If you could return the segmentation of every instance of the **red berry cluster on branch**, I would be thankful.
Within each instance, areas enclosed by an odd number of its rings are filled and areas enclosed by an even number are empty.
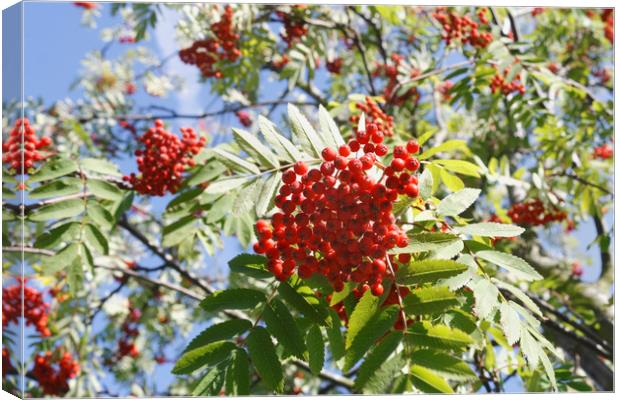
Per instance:
[[[34,129],[30,125],[28,118],[19,118],[15,123],[9,134],[9,139],[2,144],[3,158],[3,163],[8,165],[11,170],[18,174],[27,173],[30,168],[34,167],[35,163],[46,158],[44,154],[39,151],[49,146],[52,142],[49,137],[44,137],[37,139]]]
[[[179,55],[180,59],[186,64],[195,65],[199,68],[203,76],[208,77],[222,78],[224,74],[217,68],[213,66],[216,62],[226,60],[233,63],[242,55],[237,46],[240,35],[235,32],[233,24],[233,8],[227,4],[221,17],[220,21],[212,24],[211,29],[215,37],[196,41],[188,48],[180,50]]]
[[[486,48],[492,41],[494,36],[489,32],[481,32],[478,30],[479,26],[479,22],[473,21],[468,15],[461,17],[453,12],[448,12],[446,7],[437,7],[432,16],[442,25],[444,32],[441,36],[448,46],[454,41],[460,40],[463,45],[469,44],[477,48]],[[488,20],[485,13],[479,12],[478,14],[480,22],[484,25],[488,24]]]
[[[144,133],[138,140],[144,145],[145,149],[138,149],[135,153],[140,176],[133,173],[122,178],[131,184],[134,190],[144,195],[164,196],[166,192],[175,193],[179,188],[182,182],[182,175],[186,168],[195,166],[194,156],[199,153],[207,140],[203,137],[199,138],[192,128],[181,128],[182,139],[165,129],[162,120],[156,120],[154,126]]]
[[[612,44],[614,43],[614,9],[604,9],[601,13],[601,19],[605,24],[604,33],[607,40]]]
[[[15,367],[13,366],[11,361],[9,349],[5,347],[2,347],[2,375],[3,379],[4,379],[6,375],[16,373],[17,371]]]
[[[326,63],[326,69],[330,72],[334,74],[340,74],[340,72],[344,62],[342,58],[339,57],[327,62]]]
[[[48,327],[48,318],[49,304],[44,301],[43,294],[33,287],[26,287],[24,284],[24,279],[18,278],[18,283],[14,285],[8,286],[3,288],[2,297],[3,301],[2,310],[2,324],[4,328],[10,323],[17,323],[22,316],[22,289],[23,291],[23,316],[27,326],[35,326],[38,332],[44,337],[50,336],[51,333]]]
[[[123,336],[118,343],[117,358],[120,359],[128,355],[133,358],[138,357],[140,353],[135,344],[135,338],[139,335],[138,324],[142,315],[141,310],[130,305],[128,315],[121,326],[121,331]]]
[[[534,7],[531,12],[531,14],[534,18],[535,17],[540,14],[541,14],[545,11],[544,8],[540,7]]]
[[[252,121],[248,112],[240,110],[235,113],[239,121],[242,125],[246,127],[250,127],[252,125]]]
[[[370,125],[374,125],[377,130],[377,135],[381,135],[384,137],[389,136],[393,136],[393,117],[386,114],[381,109],[370,97],[366,97],[364,102],[356,102],[356,109],[360,111],[360,115],[352,115],[349,119],[353,126],[354,131],[357,131],[361,113],[365,115],[366,130],[367,132]],[[385,154],[380,154],[382,150],[377,155],[381,156]]]
[[[74,4],[77,8],[78,7],[88,10],[96,9],[98,7],[97,3],[91,2],[74,2]]]
[[[380,164],[377,158],[388,154],[388,149],[383,143],[383,135],[375,124],[370,124],[365,131],[358,132],[355,139],[337,149],[325,148],[322,152],[323,161],[319,168],[309,169],[305,162],[298,162],[282,176],[283,185],[274,201],[281,211],[273,215],[270,222],[263,220],[257,221],[256,228],[259,240],[253,248],[258,254],[266,254],[270,271],[280,280],[287,280],[298,266],[297,273],[304,280],[317,273],[326,277],[336,291],[342,290],[345,282],[368,283],[374,295],[381,295],[383,291],[382,280],[391,273],[388,267],[387,251],[395,247],[405,247],[408,242],[406,234],[396,223],[392,208],[399,195],[404,195],[414,198],[418,196],[418,179],[414,174],[419,168],[419,161],[413,156],[419,149],[417,142],[411,141],[405,146],[394,146],[392,163],[386,167]],[[377,180],[367,173],[375,164],[384,169],[382,174]],[[363,145],[363,154],[359,154]]]
[[[442,100],[445,102],[450,101],[452,97],[450,92],[454,85],[451,81],[446,81],[437,85],[437,90],[440,94],[442,96]]]
[[[519,92],[522,96],[525,92],[525,88],[522,82],[520,82],[521,77],[520,74],[516,74],[511,82],[505,82],[510,70],[511,69],[507,68],[503,71],[503,75],[496,71],[496,73],[493,77],[490,84],[491,91],[494,93],[499,92],[504,95],[508,95],[512,92]]]
[[[414,103],[419,102],[420,95],[416,87],[412,87],[398,97],[395,92],[395,88],[399,83],[398,78],[400,66],[404,60],[404,57],[397,53],[393,53],[390,57],[390,60],[384,64],[377,63],[375,70],[373,72],[374,77],[384,76],[388,79],[386,86],[385,86],[383,95],[387,102],[399,106],[403,104],[410,99],[414,97]],[[415,78],[420,75],[420,71],[417,69],[413,69],[410,75],[410,78]]]
[[[282,11],[276,11],[276,15],[281,19],[284,26],[284,32],[280,34],[281,38],[286,42],[289,48],[301,40],[308,32],[307,24],[299,17],[294,13],[297,11],[302,10],[307,6],[301,5],[296,5],[291,8],[293,12],[289,13]]]
[[[594,148],[593,156],[594,158],[603,159],[609,159],[613,157],[613,148],[610,144],[606,143],[604,145],[598,146]]]
[[[69,352],[62,352],[62,356],[57,361],[57,367],[54,367],[54,358],[52,352],[47,351],[44,355],[39,355],[35,356],[35,365],[31,372],[32,376],[38,381],[44,393],[48,395],[61,396],[67,393],[69,390],[68,380],[76,377],[80,370],[80,365],[72,356]]]
[[[567,216],[565,212],[560,210],[555,207],[551,209],[547,209],[544,204],[540,199],[531,199],[521,203],[516,203],[506,212],[513,222],[517,224],[525,224],[537,226],[545,225],[551,222],[560,222],[566,219]]]
[[[583,268],[579,262],[576,261],[571,264],[571,276],[575,277],[576,278],[581,277],[581,276],[583,273]]]

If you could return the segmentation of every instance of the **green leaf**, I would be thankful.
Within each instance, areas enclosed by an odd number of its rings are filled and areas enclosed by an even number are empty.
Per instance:
[[[288,114],[292,129],[294,133],[301,143],[306,145],[309,152],[317,158],[321,158],[321,152],[326,146],[312,126],[295,105],[288,103]]]
[[[71,240],[80,230],[81,224],[77,222],[68,222],[52,229],[47,232],[45,232],[38,236],[34,244],[34,247],[39,248],[52,248],[64,241],[66,242]]]
[[[179,244],[191,234],[191,231],[196,230],[195,225],[197,218],[193,215],[189,215],[178,220],[171,224],[164,226],[162,233],[163,235],[162,246],[166,247],[170,247],[175,246]]]
[[[78,165],[75,161],[66,159],[57,159],[45,163],[37,172],[29,177],[28,182],[31,183],[48,180],[52,180],[56,178],[70,174],[78,170]]]
[[[108,253],[108,240],[95,225],[91,224],[86,224],[84,227],[84,235],[87,242],[90,246],[99,253],[104,255]]]
[[[477,189],[466,188],[449,195],[441,201],[437,207],[437,214],[445,216],[455,216],[459,215],[470,207],[476,200],[479,196],[481,191]]]
[[[238,194],[234,200],[232,209],[236,215],[243,215],[247,214],[255,208],[256,201],[258,200],[262,186],[263,181],[258,178],[255,178],[247,185],[240,190]]]
[[[84,274],[83,269],[83,262],[81,257],[75,257],[68,265],[65,271],[66,272],[68,287],[69,285],[69,291],[72,296],[76,296],[76,295],[83,287]]]
[[[512,285],[494,278],[491,278],[491,281],[501,289],[506,290],[516,297],[520,301],[529,309],[539,316],[544,317],[540,309],[534,302],[531,298],[520,289]]]
[[[489,280],[482,278],[476,282],[468,284],[474,293],[475,301],[475,306],[474,308],[479,318],[484,319],[488,317],[492,317],[492,311],[497,307],[499,291],[496,286],[492,284]]]
[[[267,168],[277,169],[280,165],[276,157],[269,148],[264,145],[254,136],[248,132],[237,128],[232,128],[233,134],[237,143],[252,159],[260,162],[260,164]]]
[[[276,392],[283,392],[283,372],[281,363],[276,354],[276,350],[266,329],[258,326],[251,331],[246,340],[248,351],[254,365],[258,373],[267,387]]]
[[[466,381],[479,379],[476,374],[463,360],[440,351],[429,349],[422,349],[414,352],[411,356],[412,364],[417,365],[426,369],[434,372],[446,378],[461,381]]]
[[[441,144],[423,152],[418,157],[419,160],[425,160],[441,152],[453,152],[458,150],[467,153],[469,153],[466,142],[462,140],[453,139],[446,141]]]
[[[76,178],[69,177],[52,181],[43,185],[41,185],[34,189],[28,192],[28,197],[32,199],[48,198],[75,194],[80,192],[83,189],[81,180]]]
[[[240,309],[251,309],[255,307],[260,303],[266,301],[266,297],[265,294],[257,290],[241,288],[236,288],[232,289],[229,289],[217,291],[201,301],[200,305],[202,309],[208,312],[215,312],[223,310]]]
[[[345,353],[345,343],[341,328],[342,327],[341,322],[335,310],[330,308],[330,312],[331,326],[327,326],[326,328],[330,349],[332,359],[336,361],[343,357]]]
[[[458,275],[468,269],[467,265],[450,260],[424,260],[420,261],[413,261],[406,265],[401,266],[396,273],[396,279],[399,284],[410,285],[425,283],[433,283],[440,279],[443,279]]]
[[[364,394],[384,394],[390,391],[398,381],[395,382],[395,377],[402,375],[402,371],[405,366],[406,362],[402,353],[403,352],[396,354],[381,365],[379,369],[368,381],[365,385],[363,391]]]
[[[411,365],[410,371],[414,387],[425,393],[455,393],[451,387],[445,380],[428,369],[418,365]]]
[[[67,200],[51,204],[45,205],[37,209],[28,216],[28,219],[32,221],[47,221],[53,219],[58,219],[74,217],[80,214],[84,211],[85,205],[83,200],[75,199]]]
[[[324,363],[325,355],[325,351],[323,337],[320,329],[318,325],[313,325],[308,332],[306,340],[306,345],[308,350],[309,358],[309,365],[311,370],[314,375],[318,375],[321,371],[323,367]]]
[[[330,146],[336,148],[345,143],[339,130],[335,122],[332,117],[329,113],[323,106],[324,105],[319,105],[319,109],[318,116],[319,114],[320,131],[325,142]]]
[[[412,291],[403,299],[405,311],[409,314],[417,315],[438,314],[458,304],[455,294],[446,287],[441,286],[439,287],[429,287],[419,288]]]
[[[503,224],[491,222],[483,222],[463,226],[459,226],[452,228],[459,233],[475,236],[492,237],[513,237],[518,236],[526,230],[518,226],[507,224]]]
[[[413,346],[421,346],[443,350],[448,349],[461,349],[473,343],[473,339],[464,332],[458,329],[449,327],[445,325],[433,325],[427,321],[413,323],[408,329],[407,338]]]
[[[204,192],[207,194],[220,194],[229,192],[247,183],[252,178],[246,177],[229,177],[210,183]]]
[[[273,299],[271,303],[265,306],[262,317],[270,334],[277,339],[280,344],[292,354],[299,359],[305,359],[306,346],[301,333],[293,317],[285,305],[277,299]]]
[[[281,158],[290,163],[293,163],[302,159],[303,157],[300,151],[290,141],[277,131],[276,126],[270,121],[263,116],[259,116],[258,121],[259,128],[265,139],[277,153]]]
[[[480,177],[479,172],[480,169],[478,165],[466,161],[460,160],[437,160],[432,161],[448,170],[459,174],[464,175],[475,177]]]
[[[242,349],[236,349],[232,368],[233,370],[234,381],[236,389],[235,395],[239,396],[246,395],[250,395],[250,371],[249,358],[246,352]]]
[[[205,182],[209,182],[219,177],[226,171],[226,167],[222,163],[218,162],[211,162],[199,167],[185,182],[186,187],[190,187],[201,184]],[[202,189],[199,190],[202,192]]]
[[[415,253],[434,251],[453,244],[461,240],[457,235],[446,233],[441,233],[423,233],[413,234],[408,236],[408,245],[403,248],[395,248],[389,251],[388,254]]]
[[[395,331],[390,333],[377,345],[372,349],[358,370],[354,386],[357,391],[361,391],[369,380],[380,368],[393,352],[395,351],[402,339],[403,333],[399,331]]]
[[[528,281],[538,280],[543,278],[539,273],[524,260],[516,256],[509,254],[496,251],[480,251],[476,253],[476,257],[480,258],[486,261],[490,262],[508,270],[516,279],[520,279]]]
[[[380,298],[373,295],[370,291],[366,291],[360,299],[354,309],[349,319],[347,336],[346,337],[345,348],[347,349],[351,346],[357,335],[366,324],[374,318],[379,308],[380,302]]]
[[[44,269],[43,270],[46,275],[51,275],[70,265],[75,259],[79,259],[79,244],[75,242],[68,245],[54,255],[50,257],[45,258],[43,262]]]
[[[218,157],[222,162],[224,162],[240,172],[246,171],[255,174],[260,174],[260,169],[254,164],[248,161],[241,158],[234,154],[220,148],[214,148],[210,150],[212,150]]]
[[[465,186],[464,182],[457,176],[449,172],[442,168],[438,170],[441,180],[450,191],[455,192],[463,189]]]
[[[182,374],[188,374],[204,366],[212,366],[217,364],[230,357],[232,351],[236,350],[236,346],[231,342],[222,340],[203,346],[194,349],[183,354],[179,359],[172,370],[172,373],[177,375]]]
[[[266,258],[263,256],[252,254],[245,254],[245,253],[237,256],[228,262],[229,267],[232,272],[240,273],[259,279],[271,278],[274,275],[266,269]]]
[[[321,307],[320,306],[318,300],[314,297],[314,293],[310,290],[302,294],[285,282],[282,282],[277,289],[279,293],[288,304],[311,320],[321,325],[327,325],[328,312]],[[313,304],[309,302],[313,300]]]
[[[192,396],[215,396],[219,395],[221,389],[224,383],[224,370],[217,368],[212,368],[207,372],[199,382],[192,392]]]
[[[345,360],[343,370],[350,370],[366,353],[375,342],[389,330],[393,327],[400,312],[398,305],[392,305],[380,310],[382,311],[360,329],[352,343],[347,349],[345,356]]]
[[[92,193],[96,197],[106,200],[117,201],[121,199],[123,195],[123,193],[117,186],[106,181],[95,179],[89,179],[87,182],[88,191]]]
[[[80,164],[82,168],[88,171],[93,172],[100,173],[98,174],[120,177],[123,175],[119,171],[117,166],[112,162],[108,160],[103,159],[89,158],[80,159]]]
[[[186,353],[197,348],[202,347],[213,342],[230,339],[247,331],[252,327],[252,323],[248,320],[244,319],[233,319],[210,326],[204,330],[189,343],[183,352]]]
[[[114,223],[114,218],[109,211],[99,204],[93,201],[89,201],[87,205],[87,214],[90,219],[96,224],[106,229],[110,229]]]
[[[421,174],[419,178],[419,194],[422,199],[428,199],[432,196],[433,190],[433,178],[432,174],[430,170],[425,168]]]
[[[507,340],[509,345],[513,345],[519,341],[521,332],[521,321],[517,312],[509,303],[502,303],[500,306],[500,321],[502,328]]]
[[[267,181],[263,185],[260,194],[256,203],[256,213],[259,218],[264,216],[270,208],[270,206],[273,207],[273,200],[276,195],[281,182],[282,173],[279,171],[267,179]]]

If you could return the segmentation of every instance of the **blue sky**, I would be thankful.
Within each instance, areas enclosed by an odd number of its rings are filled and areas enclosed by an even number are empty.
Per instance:
[[[57,100],[65,98],[80,98],[80,92],[69,89],[81,67],[81,61],[86,53],[103,46],[100,36],[100,28],[116,25],[120,19],[110,17],[107,4],[102,11],[102,16],[97,19],[98,29],[90,29],[80,24],[82,9],[76,7],[71,3],[47,3],[27,2],[25,6],[24,30],[25,31],[25,96],[42,97],[48,105]],[[213,103],[210,109],[219,109],[220,103],[214,102],[205,85],[194,84],[198,79],[197,69],[183,64],[175,57],[166,65],[167,69],[183,76],[188,84],[184,91],[170,95],[167,99],[153,99],[142,92],[136,95],[136,99],[143,105],[156,104],[173,108],[180,112],[189,113],[199,113],[205,111],[205,105]],[[585,267],[584,281],[594,280],[598,275],[600,268],[597,245],[586,251],[586,247],[595,237],[594,228],[591,220],[581,224],[575,235],[579,243],[580,252],[586,257],[580,258]],[[163,58],[177,51],[174,35],[174,13],[167,11],[149,41],[142,43]],[[227,238],[224,250],[215,257],[209,260],[207,265],[222,267],[226,262],[241,250],[235,239]],[[161,390],[170,382],[170,364],[158,367],[152,379]],[[113,58],[126,49],[126,45],[114,43],[109,54]],[[221,121],[225,126],[237,123],[234,116],[229,116]],[[271,98],[275,97],[273,85],[263,98]],[[121,167],[125,173],[133,166],[129,163],[123,162]],[[156,201],[156,208],[161,209],[165,204],[166,199]],[[508,389],[516,390],[520,387],[511,382]],[[176,126],[189,121],[176,121]],[[606,221],[611,225],[611,214]],[[173,347],[177,348],[183,340]],[[174,357],[172,351],[169,356]]]

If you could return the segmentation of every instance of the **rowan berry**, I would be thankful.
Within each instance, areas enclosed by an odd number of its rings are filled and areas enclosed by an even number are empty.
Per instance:
[[[332,148],[328,147],[322,150],[322,158],[326,161],[334,161],[337,155],[338,155],[336,151]]]
[[[303,161],[299,161],[294,164],[294,170],[297,175],[305,175],[308,171],[308,167]]]

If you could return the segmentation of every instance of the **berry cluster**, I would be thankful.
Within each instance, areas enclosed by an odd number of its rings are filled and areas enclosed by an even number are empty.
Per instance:
[[[489,32],[478,32],[479,23],[474,21],[468,16],[461,17],[453,12],[448,12],[446,7],[437,7],[436,11],[433,13],[433,17],[442,25],[444,31],[442,38],[448,46],[454,41],[460,40],[463,45],[469,44],[477,48],[486,48],[492,41],[494,36]],[[485,14],[487,12],[482,10],[478,14],[480,22],[484,25],[489,24]]]
[[[592,72],[593,76],[599,79],[599,84],[605,86],[611,79],[611,73],[609,69],[610,68],[602,68]]]
[[[44,355],[36,355],[34,367],[31,372],[33,377],[38,381],[44,393],[48,395],[61,396],[67,393],[69,389],[68,380],[76,377],[80,370],[79,363],[73,359],[72,355],[66,351],[62,352],[62,356],[57,361],[57,369],[53,365],[54,358],[52,352],[47,351]]]
[[[576,261],[571,264],[571,276],[578,278],[583,274],[583,268],[579,262]]]
[[[17,323],[18,319],[22,317],[22,311],[27,326],[34,325],[41,336],[46,337],[51,335],[48,325],[48,318],[49,304],[44,301],[43,294],[33,287],[26,287],[24,284],[25,279],[18,279],[18,283],[14,285],[8,286],[3,288],[2,297],[3,301],[2,308],[2,324],[4,328],[10,323]],[[22,310],[22,289],[23,291],[23,304],[24,308]]]
[[[565,212],[554,207],[550,210],[545,208],[544,203],[539,199],[531,199],[521,203],[516,203],[506,212],[513,222],[517,224],[527,224],[536,226],[541,225],[545,225],[551,222],[560,222],[566,219],[567,216]]]
[[[2,347],[2,375],[3,379],[4,379],[6,375],[16,373],[16,369],[12,364],[9,350],[5,347]]]
[[[446,102],[450,101],[452,97],[450,92],[452,89],[454,85],[451,81],[446,81],[439,84],[436,89],[440,94],[442,97],[442,101]]]
[[[34,166],[35,162],[40,161],[47,157],[39,151],[53,143],[49,137],[42,137],[38,141],[34,130],[30,125],[29,120],[25,118],[20,118],[15,123],[9,134],[8,140],[3,143],[2,150],[4,154],[2,159],[3,163],[8,164],[10,169],[19,174],[27,173]]]
[[[601,19],[605,24],[604,33],[607,40],[612,44],[614,43],[614,9],[604,9],[601,13]]]
[[[334,74],[340,74],[341,69],[343,65],[343,59],[339,57],[327,62],[326,63],[326,69],[330,72]]]
[[[613,157],[613,148],[610,144],[606,143],[605,144],[595,147],[594,150],[593,156],[594,158],[605,159],[609,159]]]
[[[490,84],[491,91],[494,93],[498,92],[498,91],[504,95],[508,95],[512,92],[519,92],[522,96],[525,92],[525,88],[523,84],[520,80],[521,78],[520,74],[516,74],[514,78],[511,82],[506,82],[507,74],[508,76],[510,70],[511,69],[507,68],[503,71],[503,75],[496,71],[496,73],[493,77]]]
[[[97,3],[91,2],[74,2],[74,4],[77,8],[78,7],[88,10],[92,10],[97,8],[98,7]]]
[[[535,17],[538,15],[543,13],[544,12],[544,8],[540,7],[534,7],[531,12],[531,14],[534,18]]]
[[[288,63],[290,61],[288,56],[287,55],[283,55],[280,57],[272,61],[273,68],[279,71],[283,69]]]
[[[416,87],[412,87],[399,96],[396,96],[395,89],[399,82],[398,80],[399,68],[404,60],[404,57],[394,52],[390,57],[389,62],[384,64],[377,63],[376,67],[373,72],[373,77],[383,76],[387,78],[387,83],[384,89],[384,98],[390,103],[399,106],[403,104],[409,99],[414,98],[414,102],[417,103],[420,97]],[[413,69],[410,75],[410,78],[415,78],[420,75],[420,71],[417,69]]]
[[[299,5],[292,6],[293,13],[287,13],[283,11],[276,11],[276,15],[280,18],[284,26],[284,32],[280,34],[281,38],[286,42],[289,48],[302,39],[308,32],[308,28],[305,22],[294,13],[295,11],[304,9],[307,6]]]
[[[123,337],[119,340],[117,354],[118,359],[120,359],[127,355],[134,358],[138,357],[140,353],[135,344],[135,339],[139,334],[138,326],[137,325],[142,315],[140,309],[134,307],[130,305],[129,310],[129,314],[121,326],[121,330]]]
[[[244,111],[237,111],[235,114],[242,125],[246,127],[250,127],[252,125],[252,121],[248,112]]]
[[[240,36],[235,32],[233,24],[233,8],[227,4],[221,17],[220,21],[212,24],[211,29],[215,37],[197,41],[193,43],[191,47],[180,50],[179,55],[182,62],[192,65],[196,65],[200,70],[203,76],[208,77],[223,78],[222,72],[213,65],[217,62],[227,60],[234,63],[241,55],[240,50],[236,47]]]
[[[128,176],[124,176],[123,180],[128,181],[138,193],[147,195],[164,196],[166,192],[175,193],[181,185],[183,173],[187,167],[192,167],[196,164],[192,157],[199,153],[207,140],[203,137],[199,138],[192,128],[181,128],[182,139],[172,133],[165,130],[162,120],[156,120],[154,125],[138,139],[145,146],[145,150],[139,149],[135,151],[140,177],[133,173]]]
[[[418,196],[418,180],[414,173],[418,170],[420,163],[413,155],[419,151],[418,143],[412,140],[405,146],[394,146],[393,159],[389,166],[383,166],[376,158],[386,156],[389,150],[383,143],[384,136],[375,124],[369,124],[365,131],[358,131],[355,139],[337,149],[325,148],[322,152],[323,161],[320,168],[309,169],[304,162],[299,161],[282,175],[283,184],[274,202],[283,211],[274,214],[270,222],[263,220],[257,221],[256,228],[259,240],[253,247],[258,254],[266,254],[270,271],[280,280],[287,280],[298,266],[298,275],[304,280],[317,273],[325,276],[336,291],[342,290],[345,282],[367,283],[376,296],[383,294],[382,279],[392,273],[388,267],[387,251],[395,247],[405,247],[408,242],[406,234],[396,223],[392,208],[399,195],[404,195],[414,198]],[[367,173],[376,165],[384,171],[379,179],[375,179]]]
[[[367,132],[371,124],[374,125],[381,136],[393,136],[393,117],[386,114],[381,109],[370,97],[366,97],[364,103],[360,102],[356,103],[356,109],[365,115],[366,128]],[[359,123],[360,115],[352,115],[349,119],[353,126],[354,131],[356,131]]]

